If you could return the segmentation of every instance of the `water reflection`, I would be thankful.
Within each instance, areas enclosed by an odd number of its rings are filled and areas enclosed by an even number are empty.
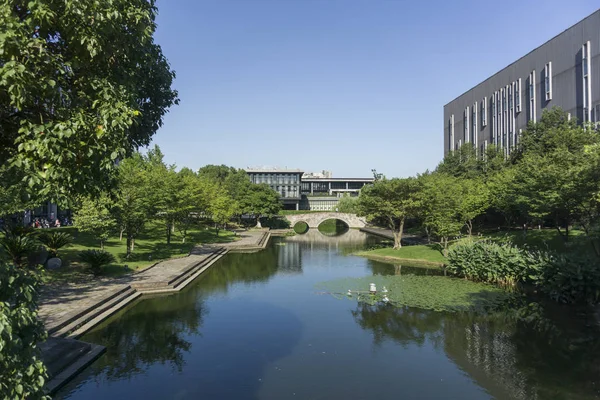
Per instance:
[[[412,308],[362,304],[315,293],[315,284],[332,279],[378,275],[437,274],[435,269],[389,264],[357,257],[344,256],[380,240],[355,230],[331,238],[311,229],[307,234],[274,241],[265,251],[249,254],[229,254],[217,262],[190,287],[176,295],[145,300],[117,315],[81,339],[107,346],[107,352],[75,382],[63,390],[62,396],[86,399],[123,398],[189,398],[234,399],[336,398],[353,399],[376,398],[547,399],[600,399],[600,333],[590,320],[576,318],[573,309],[558,310],[559,319],[547,312],[547,316],[557,328],[545,334],[503,315],[485,317],[467,313],[450,314]]]
[[[400,308],[384,305],[371,305],[360,303],[351,313],[359,327],[372,333],[374,345],[380,346],[384,341],[392,341],[403,346],[415,344],[422,346],[426,341],[443,352],[461,369],[495,398],[518,399],[591,399],[600,398],[599,380],[600,376],[600,336],[598,329],[580,326],[575,335],[569,335],[564,332],[547,337],[527,325],[501,314],[493,316],[478,316],[468,313],[451,314],[405,307]]]
[[[368,260],[368,266],[372,272],[373,275],[400,275],[404,274],[423,275],[444,275],[444,271],[441,267],[419,266],[414,266],[403,264],[379,262],[381,261]]]
[[[309,246],[303,246],[305,250],[313,251],[317,250],[319,251],[326,250],[343,254],[349,254],[363,249],[368,245],[379,243],[382,239],[367,234],[356,229],[348,229],[345,233],[332,236],[325,235],[315,229],[311,229],[304,234],[292,236],[286,239],[286,243],[301,243]]]
[[[200,276],[199,279],[207,293],[218,292],[226,293],[230,287],[240,283],[252,284],[261,282],[266,283],[278,270],[278,260],[280,251],[282,246],[269,246],[263,251],[252,253],[231,253],[218,261],[211,268],[209,272]]]
[[[102,370],[104,377],[110,380],[127,378],[142,373],[152,365],[158,363],[168,365],[175,371],[181,371],[185,363],[184,354],[190,350],[191,345],[186,336],[198,333],[207,312],[199,292],[193,291],[186,291],[177,296],[163,297],[151,298],[144,301],[137,306],[123,312],[118,324],[106,324],[85,335],[84,341],[100,344],[107,348],[107,352],[99,360],[96,365],[97,369]],[[152,314],[152,318],[147,317]]]

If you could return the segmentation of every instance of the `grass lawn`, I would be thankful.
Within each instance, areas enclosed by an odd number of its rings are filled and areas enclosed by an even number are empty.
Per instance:
[[[359,252],[356,255],[393,261],[396,260],[400,261],[415,260],[428,263],[443,264],[446,260],[441,251],[439,245],[433,244],[429,245],[417,245],[403,246],[400,250],[395,250],[391,248],[385,248]]]
[[[172,235],[171,243],[167,245],[164,225],[156,221],[150,221],[143,233],[136,239],[134,251],[129,260],[125,260],[126,250],[126,240],[119,241],[118,236],[110,239],[105,243],[105,250],[115,256],[116,262],[104,268],[105,275],[120,275],[143,269],[161,260],[170,258],[183,257],[189,254],[190,250],[197,244],[230,242],[236,240],[234,234],[229,231],[220,230],[217,237],[214,229],[200,225],[189,231],[186,239],[186,243],[182,243],[181,235],[177,232]],[[90,275],[78,261],[78,252],[89,249],[99,249],[99,241],[87,233],[79,233],[76,227],[64,227],[56,229],[70,233],[74,238],[74,243],[58,252],[63,262],[63,267],[58,270],[48,272],[50,280],[72,280],[83,274]]]
[[[562,236],[558,233],[556,229],[529,229],[526,234],[521,230],[494,232],[485,234],[485,236],[499,242],[504,239],[509,239],[515,244],[519,246],[527,245],[529,248],[540,250],[554,250],[558,252],[572,251],[574,250],[591,251],[593,250],[589,241],[582,230],[571,230],[569,233],[569,242],[565,242]]]

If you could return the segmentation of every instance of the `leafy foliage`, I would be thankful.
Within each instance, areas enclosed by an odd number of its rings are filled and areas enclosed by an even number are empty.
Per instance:
[[[117,224],[112,211],[113,204],[109,196],[105,194],[97,198],[93,199],[88,197],[80,200],[80,204],[76,209],[73,217],[75,225],[80,232],[88,232],[95,236],[100,241],[100,249],[104,250],[104,244],[111,234],[115,232]]]
[[[94,275],[100,275],[102,271],[102,267],[109,264],[113,263],[115,260],[114,256],[110,253],[100,250],[87,250],[79,253],[79,257],[81,261],[89,266],[91,270]]]
[[[543,254],[543,264],[536,270],[535,284],[544,293],[554,300],[561,303],[582,303],[595,304],[600,302],[600,265],[597,259],[593,259],[586,257],[561,254]]]
[[[0,37],[0,128],[0,165],[11,163],[24,173],[26,182],[40,198],[53,197],[67,201],[70,193],[95,191],[111,184],[117,160],[129,154],[139,146],[148,145],[153,135],[162,124],[162,118],[168,108],[177,102],[177,94],[171,87],[174,76],[160,48],[153,40],[157,10],[153,1],[137,0],[117,0],[109,2],[84,2],[73,0],[54,2],[36,0],[27,2],[3,2],[0,11],[3,33]]]
[[[419,205],[416,195],[419,191],[419,182],[414,178],[406,178],[402,179],[396,178],[390,180],[383,178],[364,188],[361,192],[357,208],[359,216],[365,216],[367,220],[380,222],[389,228],[394,234],[394,249],[401,249],[401,242],[406,218],[416,215]]]
[[[0,236],[0,247],[14,265],[20,267],[25,267],[28,263],[27,256],[35,251],[39,244],[36,233],[32,228],[19,226],[10,226],[4,229],[2,238]]]
[[[510,244],[499,244],[487,241],[476,241],[459,243],[451,247],[448,256],[447,271],[455,275],[475,281],[490,283],[509,288],[514,287],[517,283],[529,280],[530,275],[535,272],[535,254]]]
[[[43,388],[47,374],[44,366],[40,359],[40,351],[36,344],[45,340],[46,334],[43,324],[37,317],[37,308],[38,288],[40,281],[39,272],[22,269],[14,265],[0,262],[0,398],[7,399],[37,399],[44,398]]]
[[[58,250],[66,246],[67,246],[73,242],[73,237],[67,233],[63,232],[54,231],[52,232],[45,232],[39,235],[38,238],[41,243],[45,245],[48,250],[48,258],[59,257]]]
[[[359,198],[357,197],[353,197],[346,195],[339,199],[337,207],[339,212],[346,213],[356,214],[359,212],[359,208],[358,204]]]
[[[422,188],[418,195],[419,201],[419,216],[423,224],[428,230],[429,234],[439,237],[444,251],[444,256],[447,256],[448,246],[450,237],[459,235],[464,223],[464,219],[460,216],[463,209],[460,179],[453,176],[439,173],[419,175],[419,180],[422,186]]]

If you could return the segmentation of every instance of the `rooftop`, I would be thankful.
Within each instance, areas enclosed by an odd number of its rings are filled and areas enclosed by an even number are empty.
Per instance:
[[[276,168],[269,168],[265,167],[263,168],[247,168],[244,170],[248,173],[298,173],[302,174],[303,172],[302,170],[298,169]]]

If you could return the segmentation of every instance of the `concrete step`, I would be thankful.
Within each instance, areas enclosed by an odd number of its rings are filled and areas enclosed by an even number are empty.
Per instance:
[[[222,255],[226,253],[226,248],[220,248],[206,258],[195,264],[189,267],[184,271],[176,277],[168,281],[168,287],[176,287],[180,285],[180,283],[188,279],[188,277],[196,273],[197,270],[201,268],[205,265],[210,263],[214,260],[219,259]]]
[[[75,321],[81,318],[87,314],[94,311],[100,306],[105,303],[109,302],[117,297],[122,296],[123,294],[132,290],[130,286],[126,286],[122,288],[113,292],[101,299],[95,304],[70,316],[60,323],[55,326],[51,327],[48,331],[48,335],[53,335],[67,325],[71,324]]]
[[[55,330],[51,333],[53,336],[64,337],[68,336],[70,332],[74,331],[75,329],[93,319],[97,316],[112,308],[115,304],[119,304],[125,299],[127,299],[136,293],[135,289],[128,286],[125,290],[120,291],[116,296],[111,296],[101,302],[90,308],[88,308],[86,313],[80,313],[79,318],[71,319],[67,324],[63,324],[58,330]]]
[[[110,308],[104,308],[104,311],[95,315],[93,318],[88,320],[83,324],[79,326],[74,330],[69,333],[66,337],[76,339],[115,313],[121,310],[127,305],[142,296],[142,293],[134,291],[127,297],[121,299],[118,303],[114,303]]]
[[[173,284],[173,288],[180,290],[196,279],[200,275],[210,267],[216,262],[224,255],[227,253],[227,249],[223,249],[216,253],[210,260],[206,260],[206,262],[200,264],[193,272],[188,274],[184,277]]]
[[[151,289],[144,291],[144,294],[168,294],[180,291],[188,285],[197,278],[217,261],[219,260],[221,256],[226,254],[228,251],[227,249],[223,249],[217,253],[209,260],[208,258],[197,264],[193,270],[188,272],[185,276],[181,276],[173,285],[167,288],[163,288]]]

